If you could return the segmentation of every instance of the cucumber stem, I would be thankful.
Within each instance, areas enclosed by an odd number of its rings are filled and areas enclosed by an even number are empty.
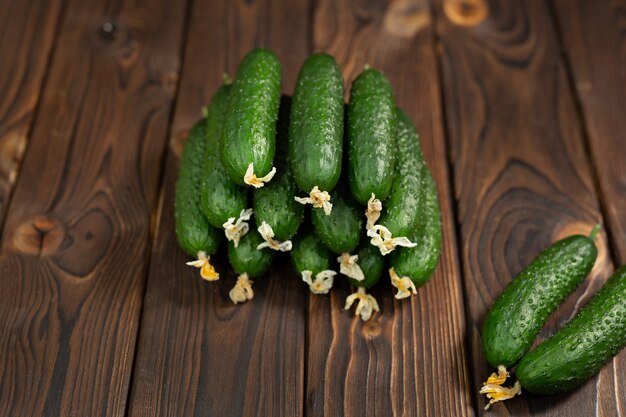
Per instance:
[[[227,73],[223,73],[222,75],[223,81],[225,85],[229,85],[232,84],[233,80],[232,79]]]
[[[591,240],[595,240],[597,235],[601,228],[601,226],[600,224],[596,224],[591,231],[589,235],[589,237]]]

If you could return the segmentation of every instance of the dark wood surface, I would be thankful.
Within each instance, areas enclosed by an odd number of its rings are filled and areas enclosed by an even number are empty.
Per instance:
[[[0,265],[0,416],[476,416],[624,416],[626,405],[626,351],[622,353],[590,381],[570,394],[547,397],[525,395],[486,411],[477,390],[490,371],[480,350],[480,327],[486,310],[508,281],[544,247],[558,238],[603,224],[599,259],[592,275],[551,318],[539,339],[554,333],[592,294],[616,266],[626,261],[626,125],[622,114],[626,104],[624,35],[626,4],[619,1],[396,0],[392,1],[310,0],[167,1],[163,0],[19,1],[0,0],[0,213],[2,232]],[[226,272],[218,283],[205,283],[185,262],[173,235],[173,194],[180,153],[187,133],[227,71],[232,75],[244,54],[257,45],[274,49],[284,65],[283,92],[291,93],[300,66],[308,54],[322,49],[336,56],[348,85],[366,63],[383,70],[394,85],[398,103],[417,124],[428,163],[436,177],[443,214],[443,255],[434,279],[409,301],[398,302],[386,280],[373,291],[383,308],[366,325],[342,308],[349,288],[341,283],[330,296],[311,296],[284,256],[255,285],[255,300],[235,307],[227,297],[236,275]],[[219,252],[218,267],[227,271],[224,252]]]

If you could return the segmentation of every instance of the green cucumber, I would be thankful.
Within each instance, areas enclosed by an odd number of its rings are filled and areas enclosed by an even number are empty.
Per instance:
[[[516,377],[524,389],[537,394],[551,394],[568,391],[580,385],[596,373],[613,357],[626,346],[626,267],[622,267],[611,277],[603,287],[577,315],[559,331],[523,357],[516,369]]]
[[[259,276],[266,272],[271,265],[274,255],[274,251],[266,249],[261,250],[257,250],[257,246],[264,242],[263,238],[255,231],[251,231],[242,237],[237,247],[234,246],[233,242],[229,242],[228,247],[228,256],[229,262],[235,272],[239,274],[247,274],[250,278]]]
[[[355,199],[362,205],[366,205],[372,194],[381,201],[385,201],[391,190],[395,171],[396,137],[396,110],[393,92],[390,83],[382,73],[373,69],[366,69],[354,81],[351,88],[350,104],[348,110],[348,175],[350,188]]]
[[[360,281],[351,278],[347,278],[353,286],[369,289],[376,285],[382,275],[385,266],[384,257],[377,248],[369,244],[367,239],[359,248],[356,254],[358,257],[358,264],[363,273],[364,279]]]
[[[329,192],[333,190],[339,179],[341,171],[344,121],[344,95],[343,78],[339,67],[333,57],[324,53],[315,53],[307,59],[300,70],[293,97],[289,130],[289,151],[293,176],[299,188],[308,194],[317,185],[320,190]]]
[[[271,182],[253,192],[253,204],[256,222],[258,228],[264,222],[271,226],[275,237],[279,241],[286,241],[295,235],[302,221],[304,212],[304,206],[293,199],[297,190],[287,158],[289,116],[290,110],[288,97],[283,97],[281,105],[278,126],[276,162],[277,173]]]
[[[309,232],[304,232],[297,237],[294,241],[293,248],[290,254],[293,265],[297,272],[301,273],[305,271],[311,271],[313,276],[323,271],[331,270],[333,257],[331,252],[322,242],[315,233]]]
[[[486,316],[482,333],[483,351],[488,362],[495,367],[510,367],[516,364],[529,349],[548,317],[584,279],[589,274],[596,260],[597,250],[593,241],[595,230],[590,237],[579,235],[571,236],[558,241],[543,251],[526,267],[511,282],[497,299]]]
[[[279,109],[281,82],[281,65],[275,54],[267,49],[258,48],[248,53],[240,65],[231,89],[222,138],[221,157],[224,168],[234,182],[240,185],[245,185],[244,178],[249,164],[253,164],[254,174],[260,177],[269,173],[272,168],[275,150],[276,123]]]
[[[406,247],[398,248],[390,254],[389,263],[399,277],[407,277],[418,287],[422,286],[429,280],[436,268],[440,257],[442,233],[441,224],[441,216],[436,187],[432,176],[428,168],[424,165],[424,193],[418,216],[418,223],[414,232],[409,235],[410,242],[416,242],[417,246],[410,248]]]
[[[315,232],[326,246],[332,251],[337,254],[350,253],[355,250],[359,243],[363,221],[360,209],[356,206],[351,198],[339,189],[335,189],[331,194],[331,201],[333,201],[333,209],[330,215],[326,215],[323,210],[311,210],[311,219]]]
[[[231,85],[224,85],[214,94],[206,115],[207,123],[206,129],[208,144],[202,173],[201,204],[204,214],[213,227],[219,228],[232,217],[238,218],[242,210],[246,209],[247,201],[247,189],[239,186],[230,179],[221,162],[220,155],[220,139],[223,129],[223,124],[227,107]]]
[[[203,160],[207,145],[206,122],[203,118],[191,129],[181,157],[175,195],[175,229],[177,240],[181,248],[189,255],[195,257],[201,252],[210,255],[214,254],[218,249],[223,237],[223,233],[209,224],[202,212],[200,198],[201,176]]]
[[[398,118],[396,164],[396,168],[391,191],[385,202],[378,224],[386,227],[394,237],[407,236],[415,232],[425,191],[424,181],[425,163],[417,132],[410,119],[405,113],[397,109]]]

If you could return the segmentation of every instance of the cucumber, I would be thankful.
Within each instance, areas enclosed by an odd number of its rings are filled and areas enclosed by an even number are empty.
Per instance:
[[[332,255],[330,251],[321,241],[315,233],[307,231],[298,236],[294,242],[293,248],[291,252],[291,259],[295,269],[302,275],[302,280],[308,284],[312,293],[319,294],[326,294],[332,288],[334,277],[337,273],[331,269],[331,263]]]
[[[404,286],[406,291],[410,288],[420,287],[427,283],[435,270],[440,257],[442,232],[441,225],[441,216],[436,187],[432,176],[428,168],[424,165],[424,192],[418,215],[418,223],[414,232],[409,235],[410,240],[418,245],[411,248],[399,248],[390,255],[389,262],[390,266],[393,270],[390,275],[396,274],[398,278],[408,277],[413,285]],[[399,283],[392,278],[392,284],[400,289],[397,298],[403,298],[411,294],[402,291],[394,282]]]
[[[238,186],[229,177],[221,163],[219,147],[228,101],[228,97],[231,87],[230,85],[224,85],[214,94],[206,116],[206,128],[208,144],[204,160],[202,173],[201,206],[204,214],[213,227],[220,228],[232,217],[238,217],[247,204],[247,192],[246,188]]]
[[[590,272],[596,260],[597,252],[593,239],[597,230],[593,231],[590,237],[579,235],[570,236],[555,243],[540,253],[534,261],[522,270],[518,276],[512,281],[494,303],[486,317],[483,327],[482,337],[483,351],[488,362],[495,367],[510,367],[517,363],[529,349],[548,317]]]
[[[273,251],[265,249],[261,250],[257,250],[257,246],[264,242],[262,238],[257,232],[252,232],[245,235],[240,241],[239,245],[236,248],[233,243],[229,241],[228,248],[228,257],[230,264],[235,272],[242,274],[246,273],[250,277],[256,277],[262,275],[271,265],[274,255]]]
[[[197,261],[189,264],[199,267],[203,278],[209,280],[214,280],[220,278],[209,262],[209,256],[216,253],[222,240],[222,233],[217,229],[211,226],[202,213],[200,201],[200,183],[203,159],[207,146],[206,121],[202,118],[191,130],[181,158],[175,194],[175,233],[180,247],[190,256],[197,257]]]
[[[232,180],[239,185],[249,184],[258,188],[271,179],[273,171],[272,167],[275,150],[276,123],[279,109],[281,82],[281,65],[275,54],[267,49],[258,48],[251,51],[241,62],[231,89],[222,138],[221,157],[224,168]]]
[[[325,245],[332,251],[337,254],[349,253],[355,250],[359,243],[363,221],[359,210],[349,196],[345,192],[335,189],[331,195],[333,203],[333,209],[331,215],[325,215],[324,211],[316,210],[311,210],[311,219],[315,232]]]
[[[333,191],[341,174],[344,120],[344,95],[343,78],[339,67],[333,57],[324,53],[317,53],[310,56],[303,65],[300,71],[294,92],[289,129],[289,151],[293,175],[296,183],[303,192],[312,193],[309,199],[315,199],[316,195],[313,191],[316,186],[319,193]],[[324,207],[328,212],[332,207],[324,206],[322,202],[308,201],[317,208]]]
[[[426,172],[424,158],[419,141],[418,135],[409,117],[399,109],[397,109],[398,123],[396,149],[396,170],[393,178],[392,189],[386,201],[378,223],[388,229],[393,236],[407,236],[415,232],[421,205],[425,194],[424,177]]]
[[[254,190],[253,195],[253,204],[256,223],[261,233],[263,222],[274,237],[267,239],[267,246],[276,250],[290,250],[291,244],[285,244],[297,231],[303,219],[304,207],[294,200],[297,187],[292,175],[287,156],[290,105],[288,97],[283,97],[278,123],[277,148],[276,158],[277,173],[272,181],[261,188]],[[261,234],[265,238],[270,236]]]
[[[580,385],[596,373],[613,357],[626,346],[626,266],[616,271],[603,287],[579,313],[579,314],[559,331],[523,357],[516,369],[516,377],[524,389],[537,394],[552,394],[568,391]]]
[[[382,202],[386,199],[391,190],[395,170],[396,112],[393,92],[390,83],[382,73],[373,69],[366,69],[354,81],[351,88],[351,93],[347,119],[348,119],[348,175],[350,188],[355,199],[362,205],[366,205],[373,194]]]
[[[357,252],[358,259],[358,263],[364,275],[364,279],[360,281],[349,277],[349,282],[356,287],[362,287],[366,289],[370,289],[378,283],[384,269],[385,263],[383,257],[376,248],[372,246],[367,242],[361,244]]]
[[[233,242],[229,242],[228,247],[228,256],[229,262],[235,272],[240,274],[234,287],[230,291],[229,295],[233,303],[236,304],[252,299],[254,295],[252,288],[253,282],[249,279],[261,275],[266,272],[271,265],[274,255],[273,251],[266,249],[259,250],[256,248],[264,242],[263,238],[256,232],[251,232],[242,237],[237,247]]]

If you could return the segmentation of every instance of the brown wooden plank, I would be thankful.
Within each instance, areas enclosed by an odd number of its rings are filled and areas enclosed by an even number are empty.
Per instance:
[[[154,246],[140,335],[129,414],[133,416],[298,416],[302,414],[303,402],[306,295],[291,267],[288,257],[277,258],[275,265],[264,277],[254,280],[255,299],[234,307],[227,294],[237,278],[227,264],[225,251],[218,254],[218,269],[223,273],[219,283],[208,283],[201,280],[196,269],[185,266],[186,258],[179,249],[174,236],[173,199],[180,152],[188,130],[201,115],[201,110],[221,83],[223,71],[233,74],[244,55],[255,46],[267,46],[278,54],[284,69],[284,91],[290,94],[300,65],[308,53],[307,27],[309,23],[307,2],[275,1],[238,2],[198,0],[194,1],[168,159],[157,238]]]
[[[58,24],[62,1],[58,0],[45,1],[29,0],[20,1],[4,0],[0,2],[0,77],[0,224],[4,218],[6,210],[17,176],[20,162],[23,156],[32,124],[35,110],[42,90],[42,86]]]
[[[597,171],[606,218],[610,232],[611,242],[615,250],[616,261],[619,265],[626,264],[626,155],[624,151],[626,144],[626,119],[623,111],[626,107],[626,52],[623,48],[626,6],[624,1],[591,2],[575,0],[575,1],[553,1],[553,6],[561,30],[561,34],[576,90],[581,103],[594,167]]]
[[[176,88],[186,3],[163,0],[122,1],[68,1],[58,41],[22,171],[7,216],[0,257],[0,285],[3,289],[0,318],[0,416],[124,416],[145,279],[152,212],[156,208],[162,155],[165,144],[171,104]]]
[[[566,2],[554,0],[553,5],[574,84],[582,109],[593,166],[597,174],[601,198],[616,265],[626,264],[626,151],[626,119],[623,114],[626,107],[626,51],[623,47],[624,41],[626,2],[620,1],[591,2],[575,0]],[[613,380],[605,378],[602,383],[611,386],[615,394],[601,400],[603,415],[626,415],[626,352],[613,362],[614,369]],[[607,372],[603,376],[611,377]]]
[[[559,238],[578,232],[585,233],[602,220],[578,118],[548,7],[543,1],[439,0],[437,4],[438,34],[440,41],[447,122],[454,168],[454,180],[461,234],[466,293],[470,316],[469,335],[472,348],[474,376],[472,390],[481,408],[487,402],[477,394],[481,383],[492,370],[485,362],[480,345],[480,328],[487,310],[513,276],[545,247]],[[582,416],[613,415],[608,408],[622,392],[615,391],[612,382],[621,376],[608,364],[599,375],[571,394],[543,397],[528,394],[492,408],[488,415]],[[604,234],[598,241],[600,254],[592,275],[553,316],[540,335],[540,340],[553,333],[602,283],[612,268]]]
[[[349,289],[340,285],[328,296],[310,296],[308,322],[307,398],[306,413],[312,416],[380,416],[397,415],[468,416],[474,414],[470,399],[468,367],[464,341],[464,312],[448,176],[437,71],[429,6],[425,0],[400,0],[390,3],[380,1],[370,3],[322,0],[316,4],[313,30],[316,49],[324,50],[336,56],[343,69],[348,86],[366,63],[385,72],[395,89],[398,104],[411,116],[421,135],[425,155],[437,182],[443,214],[444,242],[441,263],[433,279],[410,300],[396,301],[386,276],[373,292],[381,307],[381,312],[365,324],[351,312],[342,311]]]

